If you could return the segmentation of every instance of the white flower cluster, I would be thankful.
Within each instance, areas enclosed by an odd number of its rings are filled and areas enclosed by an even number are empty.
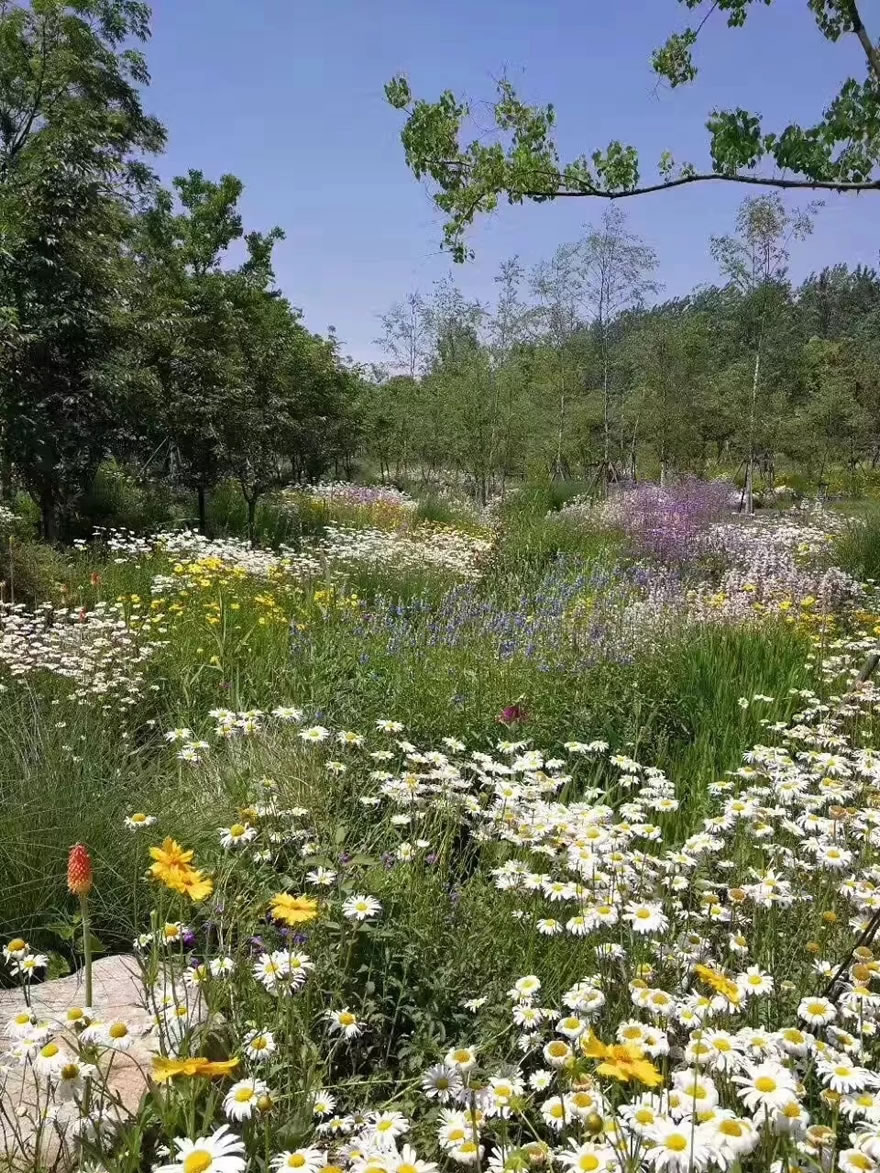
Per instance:
[[[144,666],[159,644],[135,633],[127,622],[122,608],[118,603],[100,602],[90,609],[56,608],[49,602],[32,611],[20,604],[0,604],[0,662],[14,679],[47,673],[73,683],[71,698],[83,704],[96,699],[126,707],[133,706],[144,687]]]

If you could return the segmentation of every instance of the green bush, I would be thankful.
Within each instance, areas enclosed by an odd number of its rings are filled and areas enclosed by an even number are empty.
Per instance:
[[[67,564],[62,554],[52,547],[33,541],[21,542],[6,534],[0,546],[0,580],[3,584],[2,593],[3,600],[32,604],[37,603],[57,594],[57,584],[67,579]]]
[[[866,512],[862,521],[852,520],[837,541],[835,561],[840,567],[859,580],[864,580],[869,578],[880,579],[880,514],[875,507]]]
[[[174,496],[167,484],[135,477],[129,470],[113,461],[106,461],[99,468],[92,485],[78,505],[75,528],[78,536],[89,536],[96,527],[123,528],[139,532],[153,531],[172,517],[176,503]]]
[[[247,533],[247,504],[238,484],[232,480],[222,481],[207,497],[207,531],[214,536],[228,536],[245,537]],[[275,546],[285,543],[294,544],[300,536],[301,528],[295,515],[281,505],[275,497],[267,496],[258,501],[256,514],[255,535],[256,544],[264,546]]]

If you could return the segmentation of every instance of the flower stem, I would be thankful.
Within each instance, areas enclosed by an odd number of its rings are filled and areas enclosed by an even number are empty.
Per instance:
[[[92,996],[92,948],[88,899],[86,895],[80,895],[80,902],[83,938],[83,948],[85,979],[85,1006],[90,1009],[93,1005]]]

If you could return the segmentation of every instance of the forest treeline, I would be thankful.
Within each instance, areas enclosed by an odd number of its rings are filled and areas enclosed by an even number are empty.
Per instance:
[[[719,282],[663,301],[654,249],[629,231],[623,213],[613,209],[579,239],[559,247],[551,258],[527,269],[515,259],[502,264],[495,279],[497,295],[491,307],[467,300],[450,280],[440,283],[429,297],[412,292],[383,316],[382,342],[392,374],[370,390],[366,434],[370,450],[387,475],[403,475],[412,468],[435,472],[454,464],[484,498],[512,477],[549,476],[595,480],[723,471],[749,483],[755,476],[772,485],[780,460],[816,483],[835,473],[875,467],[880,459],[880,275],[870,267],[826,266],[796,286],[788,277],[789,252],[808,236],[818,208],[790,214],[777,195],[744,201],[731,232],[707,242],[718,264]]]
[[[758,471],[771,482],[780,456],[820,481],[830,467],[856,471],[880,460],[880,278],[872,268],[833,266],[795,287],[788,279],[789,252],[808,237],[816,207],[791,214],[776,194],[745,201],[735,224],[709,243],[718,264],[718,285],[663,302],[654,249],[632,233],[616,208],[543,263],[527,268],[514,258],[499,268],[492,305],[469,301],[449,278],[425,296],[412,292],[380,319],[384,368],[347,361],[331,328],[325,337],[309,331],[274,279],[273,252],[283,230],[246,227],[241,214],[242,181],[230,174],[211,179],[195,168],[163,187],[149,165],[165,143],[165,130],[144,108],[149,7],[138,0],[41,0],[41,4],[0,3],[0,493],[7,500],[24,491],[38,504],[44,538],[67,537],[102,464],[112,459],[139,478],[190,493],[203,521],[206,498],[222,480],[235,479],[247,502],[251,531],[259,498],[279,484],[326,475],[459,478],[483,501],[517,477],[581,477],[602,485],[614,478],[723,470],[742,474],[748,493]]]

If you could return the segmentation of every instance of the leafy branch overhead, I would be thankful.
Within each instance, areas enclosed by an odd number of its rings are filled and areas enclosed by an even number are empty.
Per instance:
[[[395,77],[384,87],[389,103],[408,115],[401,134],[407,163],[416,177],[432,181],[434,203],[445,214],[444,243],[458,262],[470,257],[464,234],[479,214],[492,212],[503,197],[510,203],[539,202],[562,197],[623,198],[705,181],[723,181],[777,188],[806,188],[845,191],[880,190],[880,48],[865,28],[855,0],[801,0],[829,43],[845,37],[857,37],[866,58],[864,78],[848,78],[811,126],[792,123],[777,131],[765,128],[759,115],[743,109],[713,109],[707,120],[711,169],[699,169],[691,162],[677,163],[670,151],[664,151],[653,175],[644,178],[637,148],[618,141],[567,162],[561,161],[554,135],[556,113],[553,105],[533,106],[522,101],[508,79],[500,80],[493,108],[494,135],[466,142],[464,138],[471,111],[468,103],[447,90],[435,101],[415,98],[405,77]],[[672,88],[693,82],[699,74],[693,51],[711,18],[724,19],[732,30],[745,24],[752,4],[772,5],[773,0],[678,0],[701,18],[694,25],[674,34],[652,56],[652,68]]]

